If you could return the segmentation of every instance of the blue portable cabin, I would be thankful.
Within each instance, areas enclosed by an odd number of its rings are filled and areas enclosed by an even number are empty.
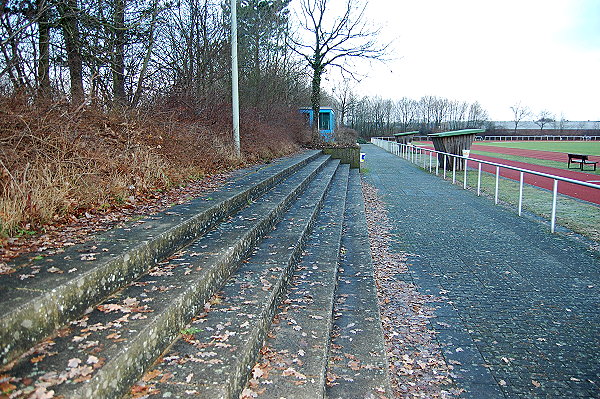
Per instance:
[[[330,107],[320,107],[319,118],[319,131],[322,137],[325,142],[329,142],[334,141],[335,119],[334,110]],[[308,125],[312,127],[314,121],[312,108],[308,107],[300,108],[300,112],[304,115]]]

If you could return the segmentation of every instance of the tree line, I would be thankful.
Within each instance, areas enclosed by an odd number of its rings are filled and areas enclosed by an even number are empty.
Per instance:
[[[229,2],[220,0],[109,0],[105,1],[59,0],[5,0],[0,7],[0,88],[3,94],[23,93],[37,100],[64,97],[76,104],[92,102],[113,106],[137,106],[175,98],[197,107],[208,101],[228,100],[230,89],[230,73]],[[238,5],[240,79],[241,99],[250,106],[268,106],[274,103],[291,104],[309,96],[304,65],[293,55],[289,45],[290,26],[288,5],[291,0],[243,0]]]
[[[385,99],[377,96],[373,97],[366,96],[359,99],[346,85],[333,90],[333,100],[338,110],[339,123],[357,130],[362,137],[370,137],[408,131],[418,131],[423,134],[443,131],[485,127],[489,122],[487,111],[477,102],[470,103],[463,101],[451,100],[443,97],[431,96],[424,96],[417,100],[405,97],[398,100]]]

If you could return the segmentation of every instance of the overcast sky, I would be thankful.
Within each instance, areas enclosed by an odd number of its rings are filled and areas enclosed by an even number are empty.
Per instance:
[[[368,0],[368,16],[375,26],[382,26],[382,41],[394,40],[390,57],[394,59],[383,65],[375,63],[369,69],[369,76],[358,85],[357,92],[361,95],[379,95],[385,98],[399,99],[404,96],[417,99],[428,94],[458,100],[479,101],[488,112],[492,120],[512,120],[510,106],[520,101],[536,114],[547,109],[559,119],[562,115],[567,120],[600,120],[600,0]]]

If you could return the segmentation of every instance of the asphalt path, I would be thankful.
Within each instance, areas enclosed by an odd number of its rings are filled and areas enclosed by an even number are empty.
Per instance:
[[[463,398],[600,398],[600,253],[586,242],[567,235],[551,234],[547,226],[527,218],[519,218],[513,211],[494,205],[487,199],[465,190],[373,145],[365,145],[360,148],[367,155],[362,177],[377,189],[388,211],[394,238],[393,250],[406,253],[409,273],[397,273],[396,278],[413,282],[421,293],[431,295],[436,317],[430,322],[447,362],[453,366],[454,381],[457,387],[464,390]]]

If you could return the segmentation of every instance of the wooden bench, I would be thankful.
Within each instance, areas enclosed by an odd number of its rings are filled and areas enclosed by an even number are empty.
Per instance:
[[[581,170],[583,170],[584,165],[589,164],[589,165],[593,165],[594,169],[593,168],[594,172],[596,170],[597,162],[595,161],[590,161],[588,155],[578,154],[570,154],[569,152],[568,157],[568,168],[570,168],[570,164],[572,163],[579,164],[580,171]]]

